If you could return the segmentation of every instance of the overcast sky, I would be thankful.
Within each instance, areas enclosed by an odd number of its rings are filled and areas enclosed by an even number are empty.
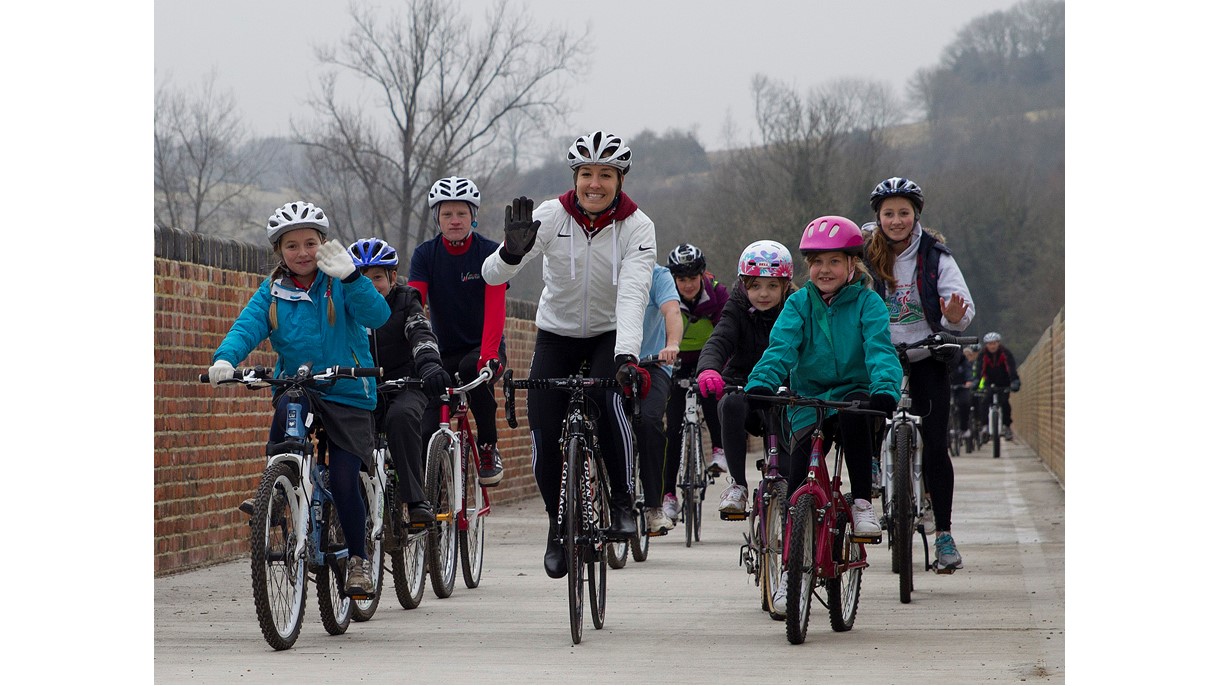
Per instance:
[[[586,78],[572,86],[570,101],[575,109],[566,126],[573,131],[605,129],[630,137],[642,130],[696,129],[700,140],[708,149],[722,149],[725,118],[731,116],[743,140],[754,128],[749,86],[752,76],[760,73],[802,89],[845,77],[884,81],[903,97],[908,80],[919,68],[934,66],[960,29],[975,17],[1012,7],[1017,0],[940,0],[903,2],[847,0],[625,0],[615,3],[574,2],[570,0],[514,0],[509,7],[526,8],[540,31],[567,26],[576,35],[591,27],[590,68]],[[312,45],[337,42],[351,26],[347,2],[338,0],[193,0],[157,2],[154,7],[154,63],[157,80],[170,76],[177,86],[192,86],[214,68],[221,89],[233,91],[245,121],[258,134],[288,133],[289,116],[305,122],[313,115],[299,109],[303,94],[316,86],[319,69]],[[479,22],[495,0],[460,0],[461,11]],[[387,14],[402,2],[372,2]]]

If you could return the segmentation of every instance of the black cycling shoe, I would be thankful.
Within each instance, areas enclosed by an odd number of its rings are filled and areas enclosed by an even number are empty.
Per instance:
[[[637,535],[638,530],[633,510],[630,506],[623,506],[611,504],[611,525],[606,533],[608,540],[619,541],[628,540]]]
[[[410,504],[406,507],[408,516],[408,524],[415,526],[425,525],[435,521],[435,515],[430,504],[426,501]]]
[[[556,518],[550,518],[550,522],[544,561],[544,568],[548,577],[556,579],[566,577],[568,570],[564,548],[559,539],[559,528]]]

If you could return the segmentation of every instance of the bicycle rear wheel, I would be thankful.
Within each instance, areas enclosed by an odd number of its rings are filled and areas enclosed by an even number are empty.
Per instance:
[[[784,620],[786,613],[786,606],[776,606],[775,595],[780,589],[783,567],[784,524],[788,508],[787,480],[781,478],[770,482],[769,492],[763,496],[763,509],[759,522],[760,530],[758,541],[760,548],[760,570],[759,575],[763,609],[775,620]]]
[[[816,529],[812,515],[812,496],[807,493],[800,496],[789,512],[790,538],[789,542],[786,611],[786,633],[788,641],[793,644],[803,643],[806,636],[815,579],[816,561],[815,537]]]
[[[295,492],[299,478],[288,463],[269,465],[263,474],[255,499],[254,513],[251,519],[251,562],[252,584],[256,613],[263,636],[269,645],[278,651],[290,648],[298,638],[303,622],[307,582],[305,559],[293,557],[297,542],[306,532],[296,530],[297,517]]]
[[[346,578],[346,558],[337,558],[335,554],[346,549],[346,543],[343,538],[336,510],[332,502],[326,502],[323,506],[323,514],[321,522],[321,543],[324,553],[324,562],[315,572],[319,609],[322,623],[326,631],[333,636],[345,633],[352,617],[354,602],[345,594]]]
[[[461,564],[465,586],[472,589],[479,586],[483,565],[485,530],[485,515],[481,514],[485,508],[484,489],[477,483],[477,465],[475,465],[473,453],[467,445],[464,449],[463,473],[464,495],[462,502],[465,507],[466,529],[461,531],[459,539]]]
[[[615,569],[620,569],[626,566],[628,556],[629,542],[625,541],[613,541],[606,544],[607,552],[607,561],[610,568]]]
[[[570,628],[573,644],[579,644],[582,638],[583,624],[584,581],[585,571],[582,537],[582,523],[583,515],[581,506],[588,485],[584,475],[584,447],[580,436],[569,439],[564,470],[564,487],[560,492],[565,494],[562,504],[563,528],[568,571],[568,591]]]
[[[609,482],[604,464],[601,460],[597,459],[594,479],[589,492],[592,496],[593,527],[586,532],[591,540],[587,549],[589,582],[588,587],[592,621],[595,629],[603,629],[606,609],[606,593],[608,558],[612,548],[605,540],[604,533],[610,526],[610,505]],[[616,544],[621,546],[625,565],[626,542]]]
[[[863,571],[862,566],[845,570],[826,581],[827,602],[832,630],[838,632],[847,631],[852,628],[857,612],[861,590]],[[849,512],[840,512],[837,517],[839,533],[834,537],[834,560],[837,564],[854,563],[864,559],[865,552],[862,544],[853,542],[854,524]]]
[[[913,586],[912,567],[913,522],[914,512],[912,472],[913,456],[912,427],[904,422],[894,426],[894,469],[892,482],[891,535],[890,543],[892,564],[895,572],[899,574],[900,603],[910,603]]]
[[[436,520],[429,528],[428,544],[429,574],[433,591],[438,598],[448,598],[453,592],[458,556],[457,528],[458,494],[453,492],[453,469],[450,440],[446,434],[436,434],[429,443],[425,493],[435,512]]]
[[[365,545],[370,564],[370,574],[374,592],[370,598],[354,600],[353,604],[352,619],[358,622],[368,621],[375,613],[378,607],[384,582],[383,568],[385,555],[384,543],[387,526],[387,515],[384,509],[385,499],[381,498],[374,504],[368,503],[367,490],[362,487],[361,492],[366,504],[366,536]],[[373,507],[382,508],[382,534],[374,536],[374,516]],[[362,481],[368,478],[367,475],[362,474]]]
[[[426,554],[426,533],[410,534],[401,520],[402,502],[398,492],[396,477],[388,480],[386,495],[387,505],[387,552],[390,558],[396,596],[401,606],[408,610],[416,608],[421,601],[425,585],[427,567]]]
[[[640,502],[636,502],[637,534],[630,539],[630,546],[633,559],[637,562],[643,562],[647,560],[651,537],[648,534],[647,522],[645,514],[645,506]],[[637,481],[637,493],[640,486]]]

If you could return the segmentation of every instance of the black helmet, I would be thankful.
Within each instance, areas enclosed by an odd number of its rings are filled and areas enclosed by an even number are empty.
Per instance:
[[[706,261],[701,250],[693,245],[685,243],[677,246],[669,253],[667,267],[673,276],[694,276],[704,271],[706,267]]]
[[[890,197],[904,197],[910,200],[913,204],[917,214],[922,214],[924,205],[924,198],[921,188],[911,180],[901,177],[891,177],[878,184],[871,193],[870,204],[874,212],[877,212],[883,200]]]

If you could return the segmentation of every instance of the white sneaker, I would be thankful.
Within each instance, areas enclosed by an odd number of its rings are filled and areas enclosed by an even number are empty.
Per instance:
[[[666,493],[663,498],[662,509],[665,516],[674,521],[677,521],[680,512],[678,500],[673,493]]]
[[[722,499],[719,508],[720,512],[733,514],[746,512],[747,490],[744,486],[733,483],[722,494]]]
[[[645,515],[646,525],[648,532],[655,533],[674,528],[674,522],[663,512],[662,508],[645,508]]]
[[[855,533],[866,535],[879,534],[881,530],[870,500],[856,499],[853,504],[852,510]]]
[[[724,451],[720,448],[713,448],[711,464],[708,469],[714,473],[723,473],[727,474],[729,471]]]
[[[786,614],[787,584],[788,586],[788,573],[785,569],[781,574],[776,588],[772,589],[772,599],[775,610],[778,614]]]

